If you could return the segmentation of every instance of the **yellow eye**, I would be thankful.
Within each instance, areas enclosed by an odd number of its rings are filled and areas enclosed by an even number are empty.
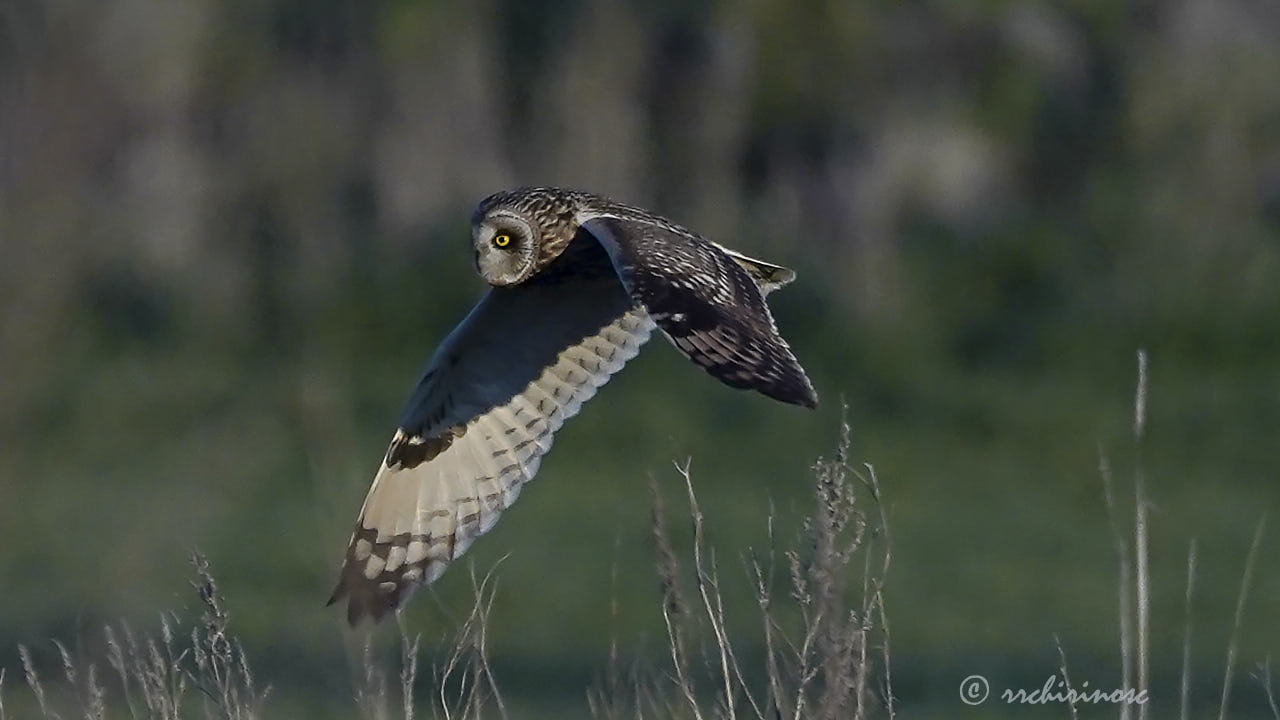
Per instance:
[[[495,246],[499,248],[507,248],[510,244],[512,239],[510,234],[504,233],[499,233],[493,237],[492,241]]]

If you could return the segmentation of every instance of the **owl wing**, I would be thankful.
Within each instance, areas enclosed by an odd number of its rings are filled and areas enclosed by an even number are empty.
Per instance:
[[[795,276],[791,271],[742,256],[659,220],[600,213],[579,216],[582,227],[602,244],[632,299],[641,304],[678,349],[713,376],[732,387],[754,389],[779,401],[815,408],[818,398],[803,368],[779,334],[763,294],[787,283]]]
[[[491,289],[461,324],[445,339],[419,382],[361,509],[330,604],[349,597],[347,617],[353,626],[365,615],[377,620],[404,603],[418,586],[433,581],[481,535],[488,531],[534,475],[558,428],[641,348],[655,326],[643,310],[635,305],[614,276],[592,279]]]

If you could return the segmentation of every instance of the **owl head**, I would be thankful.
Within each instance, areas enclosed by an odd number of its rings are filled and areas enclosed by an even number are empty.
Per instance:
[[[556,188],[531,187],[499,192],[481,201],[472,216],[472,234],[477,270],[484,280],[494,286],[517,285],[530,278],[557,258],[573,238],[578,229],[575,214],[584,205],[597,197],[587,193]]]
[[[477,271],[486,282],[495,286],[506,286],[521,283],[533,274],[537,267],[538,249],[541,234],[524,214],[514,210],[500,207],[490,210],[474,219],[472,231]]]

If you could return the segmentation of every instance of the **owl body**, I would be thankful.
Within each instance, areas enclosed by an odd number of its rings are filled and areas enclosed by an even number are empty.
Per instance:
[[[753,389],[786,403],[814,407],[817,398],[806,375],[777,329],[764,296],[794,279],[792,271],[743,256],[644,210],[581,191],[552,188],[527,188],[500,192],[481,201],[472,217],[472,243],[477,271],[492,288],[440,345],[412,394],[362,507],[331,602],[348,597],[348,620],[354,624],[367,615],[377,620],[403,604],[416,588],[433,581],[510,507],[550,449],[556,430],[637,353],[654,329],[660,329],[683,354],[728,386]]]

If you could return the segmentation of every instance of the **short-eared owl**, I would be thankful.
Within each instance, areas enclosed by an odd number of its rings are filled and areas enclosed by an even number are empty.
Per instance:
[[[413,393],[363,505],[330,604],[348,596],[348,619],[353,625],[367,614],[377,620],[402,605],[419,585],[432,582],[511,506],[552,445],[553,433],[634,356],[656,326],[691,360],[731,387],[753,389],[785,403],[814,407],[818,398],[787,343],[779,335],[763,296],[795,279],[792,271],[737,254],[652,213],[585,192],[533,187],[496,193],[480,203],[472,216],[472,239],[478,273],[492,287],[463,321],[441,343]]]

